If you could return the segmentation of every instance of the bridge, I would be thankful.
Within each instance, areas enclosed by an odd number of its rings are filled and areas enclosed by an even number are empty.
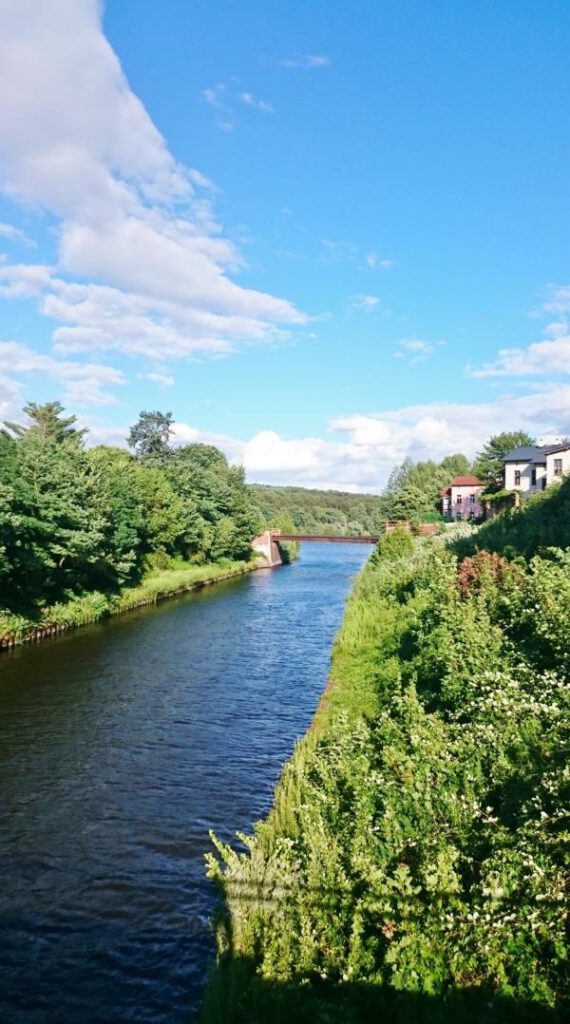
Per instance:
[[[379,536],[347,536],[335,535],[287,534],[277,530],[267,530],[253,540],[252,545],[253,550],[264,556],[270,566],[282,564],[282,557],[279,544],[290,542],[296,543],[311,542],[345,544],[351,544],[355,543],[375,545],[379,542]]]
[[[287,534],[282,533],[278,531],[269,531],[276,542],[303,542],[350,543],[377,544],[380,538],[377,536],[366,536],[360,535],[356,536],[336,535]]]

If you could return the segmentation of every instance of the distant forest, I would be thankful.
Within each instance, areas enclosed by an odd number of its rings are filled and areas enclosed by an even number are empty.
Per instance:
[[[267,525],[287,531],[293,530],[305,533],[376,535],[380,530],[383,518],[381,497],[375,495],[337,491],[324,491],[299,487],[252,484],[248,486],[252,497]]]

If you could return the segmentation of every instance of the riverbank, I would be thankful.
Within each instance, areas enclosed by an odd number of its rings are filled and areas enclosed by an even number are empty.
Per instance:
[[[131,610],[189,592],[263,568],[268,568],[265,560],[258,558],[250,561],[226,561],[216,564],[197,565],[152,572],[138,586],[125,589],[117,594],[106,594],[95,592],[77,597],[65,603],[56,604],[42,612],[41,617],[33,620],[19,615],[0,615],[0,650],[31,642],[36,642],[51,636]]]
[[[207,992],[206,1024],[261,1024],[266,1020],[363,1024],[383,1016],[392,1022],[464,1020],[477,1024],[490,1019],[513,1022],[563,1021],[565,1010],[565,856],[563,848],[565,761],[569,713],[566,683],[569,661],[570,553],[561,550],[523,565],[486,552],[463,560],[442,541],[387,537],[357,580],[333,652],[330,682],[310,732],[299,744],[278,785],[272,811],[250,837],[240,836],[245,854],[215,840],[218,857],[209,856],[209,874],[219,885],[223,903],[217,924],[218,962]]]

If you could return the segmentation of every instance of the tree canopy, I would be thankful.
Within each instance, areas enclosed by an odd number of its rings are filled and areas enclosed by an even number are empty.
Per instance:
[[[502,487],[504,466],[503,459],[508,452],[517,447],[534,445],[536,441],[526,431],[517,431],[505,432],[492,436],[477,455],[474,467],[475,474],[491,488],[497,488]]]
[[[143,413],[129,434],[137,454],[109,446],[85,447],[85,431],[75,428],[75,416],[66,416],[59,402],[25,406],[31,425],[7,424],[0,434],[0,609],[27,612],[91,591],[111,592],[137,582],[150,567],[167,566],[172,559],[198,563],[249,558],[252,539],[261,527],[259,512],[245,484],[242,469],[229,466],[223,453],[211,446],[191,445],[170,449],[171,413]]]
[[[151,412],[142,410],[137,421],[131,428],[128,437],[128,444],[138,458],[143,459],[165,460],[170,454],[170,440],[173,433],[173,417],[171,412],[163,413],[156,410]]]

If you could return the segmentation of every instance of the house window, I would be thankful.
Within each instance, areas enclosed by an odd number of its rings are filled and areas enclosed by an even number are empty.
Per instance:
[[[521,485],[521,471],[519,470],[515,470],[514,475],[514,486],[517,487]]]
[[[457,505],[461,505],[462,503],[462,495],[460,494],[458,494],[456,498],[456,503]]]
[[[470,504],[473,505],[476,503],[476,496],[473,492],[470,496]]]
[[[554,476],[562,476],[563,463],[561,458],[555,458],[554,461]]]
[[[535,486],[537,481],[537,474],[536,467],[532,469],[531,479],[532,485]]]

